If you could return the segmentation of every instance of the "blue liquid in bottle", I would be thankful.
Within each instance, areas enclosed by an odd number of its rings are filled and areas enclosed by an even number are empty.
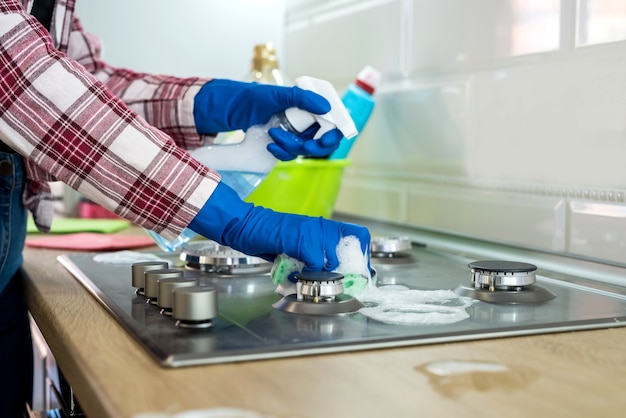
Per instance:
[[[356,80],[348,86],[341,99],[353,120],[358,132],[362,131],[373,111],[375,103],[373,94],[381,76],[379,72],[372,67],[366,66],[358,75]],[[346,138],[342,139],[339,146],[331,155],[328,159],[346,159],[358,136],[350,140]]]

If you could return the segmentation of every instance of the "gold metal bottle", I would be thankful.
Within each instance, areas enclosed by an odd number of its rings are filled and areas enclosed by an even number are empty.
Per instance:
[[[264,44],[259,44],[254,46],[250,71],[246,78],[246,81],[252,81],[265,84],[285,85],[285,80],[279,70],[279,62],[277,58],[276,51],[272,43],[266,43]]]

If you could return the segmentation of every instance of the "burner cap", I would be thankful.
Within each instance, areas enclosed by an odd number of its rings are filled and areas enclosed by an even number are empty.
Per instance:
[[[512,261],[492,260],[486,260],[482,261],[477,261],[469,263],[468,267],[472,269],[479,270],[494,272],[512,273],[519,272],[529,272],[537,270],[537,267],[535,265],[528,263]]]
[[[297,280],[310,281],[337,281],[343,279],[344,275],[334,272],[330,272],[322,271],[320,272],[301,272],[296,274],[295,277]]]

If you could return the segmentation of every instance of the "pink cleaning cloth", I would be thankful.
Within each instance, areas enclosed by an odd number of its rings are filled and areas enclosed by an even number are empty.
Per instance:
[[[85,251],[108,250],[118,250],[145,247],[155,245],[154,241],[149,236],[135,236],[115,235],[96,233],[75,233],[71,234],[59,235],[31,238],[27,238],[26,242],[26,246],[39,248],[60,249]]]

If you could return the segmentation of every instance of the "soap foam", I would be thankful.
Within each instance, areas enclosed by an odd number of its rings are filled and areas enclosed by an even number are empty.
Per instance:
[[[357,312],[370,318],[384,323],[402,325],[424,325],[449,324],[461,321],[470,317],[466,310],[473,302],[473,299],[461,297],[450,290],[414,290],[405,286],[395,285],[376,287],[369,268],[367,253],[363,255],[360,242],[355,235],[341,238],[336,248],[336,252],[339,264],[335,272],[344,275],[344,293],[357,298],[366,305]],[[301,271],[304,265],[300,262],[283,254],[276,258],[272,273],[273,282],[278,285],[276,293],[283,295],[295,293],[295,284],[286,280],[291,273]]]
[[[122,265],[131,265],[138,262],[151,261],[164,261],[169,263],[169,261],[158,256],[150,253],[139,252],[126,250],[96,254],[93,258],[94,261],[98,263]]]
[[[339,265],[335,271],[344,275],[360,275],[366,278],[371,278],[368,263],[368,259],[367,255],[368,251],[364,254],[361,249],[361,245],[359,239],[355,236],[347,236],[340,239],[336,248],[336,252],[339,263]]]
[[[472,299],[461,297],[450,290],[420,290],[410,289],[405,286],[397,285],[391,285],[380,287],[370,286],[356,297],[367,306],[361,308],[358,312],[372,319],[389,324],[406,325],[422,325],[449,324],[461,321],[470,317],[466,310],[473,303]]]

